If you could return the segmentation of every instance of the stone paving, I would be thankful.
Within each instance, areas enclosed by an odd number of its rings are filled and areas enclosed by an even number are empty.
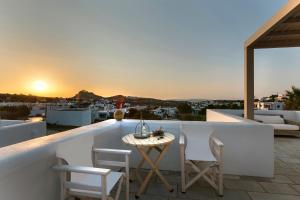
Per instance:
[[[200,181],[193,186],[184,194],[180,192],[180,172],[173,172],[163,171],[163,172],[170,183],[174,188],[174,192],[172,193],[167,192],[157,178],[153,178],[146,192],[138,199],[143,200],[195,200],[199,199],[204,200],[300,200],[300,138],[286,137],[275,137],[275,146],[274,150],[275,156],[275,174],[273,178],[267,178],[243,176],[225,175],[224,180],[224,196],[220,198],[211,187],[203,181]],[[131,199],[135,199],[134,195],[139,187],[134,181],[130,186],[131,188]],[[121,198],[121,200],[125,199],[123,193]]]

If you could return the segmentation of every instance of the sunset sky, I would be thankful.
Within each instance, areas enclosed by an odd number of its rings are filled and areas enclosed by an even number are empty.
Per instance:
[[[281,7],[285,4],[287,0],[146,0],[8,0],[0,0],[0,93],[20,93],[47,96],[56,96],[67,97],[72,96],[80,90],[85,89],[103,96],[109,96],[119,94],[135,96],[153,97],[165,99],[174,98],[197,98],[230,99],[243,98],[243,44],[246,39]],[[256,51],[255,72],[255,96],[260,97],[274,93],[281,93],[292,85],[300,86],[300,49],[296,48],[286,49],[262,50]]]

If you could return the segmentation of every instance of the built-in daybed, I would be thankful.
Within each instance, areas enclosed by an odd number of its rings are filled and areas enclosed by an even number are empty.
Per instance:
[[[300,123],[289,120],[283,119],[285,118],[281,115],[259,115],[257,113],[254,117],[255,121],[270,125],[274,128],[274,135],[289,136],[291,136],[300,137]]]

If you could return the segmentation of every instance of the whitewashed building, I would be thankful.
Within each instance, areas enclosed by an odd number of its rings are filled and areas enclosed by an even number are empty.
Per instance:
[[[30,117],[43,116],[44,118],[46,111],[46,106],[44,105],[35,105],[31,107],[31,110],[29,115]]]
[[[94,119],[99,121],[103,121],[108,119],[110,116],[110,115],[109,111],[101,110],[103,111],[97,111],[95,114]]]
[[[162,118],[176,118],[178,111],[179,110],[175,107],[163,107],[165,108],[160,107],[158,108],[157,108],[152,111],[154,115],[158,116]]]
[[[257,101],[259,102],[255,102],[255,107],[259,110],[283,110],[284,108],[284,102],[279,101],[269,102]]]
[[[66,126],[83,126],[88,125],[92,123],[92,114],[91,109],[87,108],[63,108],[51,107],[47,107],[46,117],[46,121],[48,124],[52,124]]]

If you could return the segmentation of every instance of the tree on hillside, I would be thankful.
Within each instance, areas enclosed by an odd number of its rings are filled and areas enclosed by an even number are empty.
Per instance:
[[[125,118],[128,119],[139,119],[141,118],[141,114],[142,114],[142,118],[145,120],[160,120],[160,118],[152,113],[148,110],[140,110],[142,111],[132,108],[130,108],[128,112],[128,113],[125,114]]]
[[[278,96],[279,95],[273,95],[275,94],[271,95],[270,94],[269,98],[271,102],[274,102]]]
[[[15,120],[22,120],[27,119],[30,113],[30,108],[29,108],[26,106],[2,106],[4,107],[0,107],[0,118],[4,119]]]
[[[300,110],[300,88],[296,88],[295,86],[292,86],[291,90],[287,90],[286,93],[286,99],[284,101],[285,105],[285,109],[290,110]]]
[[[192,109],[190,105],[186,103],[180,103],[177,107],[177,108],[180,114],[181,113],[185,114],[192,113]]]

